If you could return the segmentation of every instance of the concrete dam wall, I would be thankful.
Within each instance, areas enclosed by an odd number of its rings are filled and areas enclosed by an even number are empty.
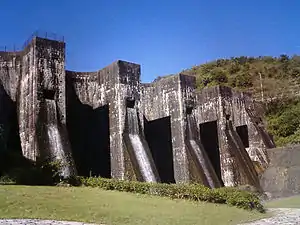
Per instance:
[[[195,77],[179,74],[160,78],[151,83],[140,83],[140,65],[119,60],[98,71],[92,72],[65,71],[65,42],[36,37],[21,52],[0,52],[0,100],[1,150],[8,151],[12,148],[20,148],[24,157],[34,161],[50,157],[62,161],[64,166],[62,173],[66,177],[73,174],[150,182],[179,183],[197,182],[209,187],[232,186],[247,184],[259,186],[258,175],[254,168],[253,161],[265,169],[270,164],[266,149],[274,147],[272,140],[266,131],[260,115],[250,95],[238,92],[227,87],[217,86],[197,91]]]
[[[300,166],[299,162],[300,154],[300,145],[293,145],[279,148],[267,149],[270,160],[268,168],[262,173],[260,177],[260,181],[261,185],[265,192],[267,192],[270,198],[276,198],[287,197],[300,194]]]

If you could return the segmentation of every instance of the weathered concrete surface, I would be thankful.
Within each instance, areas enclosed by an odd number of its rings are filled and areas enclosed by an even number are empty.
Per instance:
[[[16,111],[11,114],[17,113],[17,121],[19,125],[18,129],[23,155],[27,158],[33,160],[50,158],[61,160],[65,163],[63,174],[67,176],[74,173],[71,152],[68,143],[68,139],[66,130],[65,87],[64,53],[65,43],[39,38],[34,38],[22,52],[13,53],[5,52],[0,53],[1,70],[0,71],[1,83],[4,88],[2,90],[6,93],[2,95],[8,97],[14,106]],[[54,137],[60,142],[49,140],[52,138],[47,130],[47,120],[50,124],[55,121],[56,133],[58,137]],[[49,111],[45,100],[50,97],[53,103],[51,122],[44,118]],[[63,153],[60,158],[55,149],[59,148],[59,152]],[[52,141],[52,146],[49,145]]]
[[[268,192],[269,198],[275,198],[292,196],[300,193],[300,168],[299,164],[300,152],[300,145],[291,146],[287,147],[271,149],[268,150],[268,154],[270,159],[270,163],[268,168],[264,172],[261,176],[260,181],[261,185],[265,192]]]
[[[232,112],[234,116],[235,127],[241,126],[243,125],[247,125],[249,138],[249,145],[246,149],[250,156],[253,161],[259,162],[262,167],[265,168],[267,167],[269,162],[268,155],[265,149],[274,148],[275,144],[270,136],[267,132],[264,125],[263,118],[264,114],[262,105],[254,101],[250,95],[246,93],[239,92],[233,91],[233,101]]]
[[[258,176],[255,172],[251,161],[258,161],[265,168],[268,164],[268,156],[265,150],[271,146],[266,146],[260,131],[253,123],[255,117],[248,112],[250,107],[253,113],[257,112],[252,106],[253,103],[249,95],[237,92],[227,87],[215,86],[216,87],[206,88],[196,94],[197,102],[196,111],[198,124],[204,124],[213,121],[217,121],[219,144],[221,170],[222,180],[226,186],[234,186],[246,183],[249,183],[250,178],[256,185],[258,180],[253,178]],[[238,126],[243,126],[247,128],[248,144],[246,147],[238,137],[236,130]],[[244,155],[245,148],[249,155],[249,156]],[[228,121],[232,124],[232,128],[229,128]],[[241,167],[247,161],[246,167]],[[270,139],[264,130],[268,140]],[[247,172],[241,172],[247,168]],[[247,157],[251,156],[251,160]],[[247,181],[243,180],[247,177]],[[243,155],[244,160],[241,160]]]
[[[187,96],[192,92],[194,87],[188,85],[190,84],[194,85],[194,79],[190,83],[188,79],[193,79],[195,78],[182,75],[177,76],[172,76],[163,78],[151,84],[147,84],[143,85],[141,100],[141,112],[147,121],[151,121],[170,116],[170,123],[172,139],[172,150],[174,170],[174,177],[176,182],[188,182],[190,179],[189,163],[188,162],[187,149],[185,143],[185,135],[186,127],[185,111],[186,109],[184,99],[184,95]],[[164,149],[160,149],[159,151],[164,151]],[[164,170],[161,167],[160,171]]]
[[[248,184],[259,186],[256,173],[252,161],[257,161],[263,168],[267,167],[269,161],[266,149],[274,146],[270,138],[264,129],[261,117],[249,95],[237,92],[227,87],[218,87],[206,88],[200,92],[196,91],[195,77],[179,74],[161,78],[149,84],[140,84],[140,65],[119,60],[98,71],[88,72],[65,71],[65,43],[36,37],[28,45],[23,51],[14,53],[0,52],[0,124],[3,129],[1,143],[3,150],[20,139],[20,147],[25,157],[34,160],[50,157],[61,160],[65,166],[62,172],[66,176],[76,173],[85,176],[93,175],[112,178],[155,182],[159,181],[168,183],[197,182],[210,187],[229,186]]]
[[[221,187],[223,182],[222,182],[217,175],[205,150],[204,147],[199,139],[199,130],[197,125],[195,121],[195,117],[192,113],[187,115],[186,139],[185,142],[188,149],[188,156],[190,163],[191,173],[195,176],[199,176],[198,180],[192,177],[192,181],[199,181],[206,186],[213,188]]]
[[[21,69],[21,54],[17,52],[15,53],[0,52],[0,128],[1,132],[0,139],[0,150],[4,151],[12,150],[21,151],[18,122],[17,115],[17,106],[16,102],[17,94],[17,89],[19,81],[19,76]]]
[[[123,137],[123,133],[125,128],[126,108],[126,101],[129,97],[136,102],[135,105],[138,105],[140,89],[140,67],[139,65],[122,61],[117,61],[98,72],[80,73],[67,71],[67,77],[68,83],[67,87],[68,91],[68,106],[69,114],[71,114],[83,105],[86,105],[96,109],[105,105],[109,105],[109,147],[106,151],[110,151],[111,176],[115,178],[122,179],[134,176],[132,173],[132,167]],[[71,115],[68,128],[71,133],[72,125],[77,122],[72,120]],[[73,148],[76,144],[76,141],[74,140]],[[80,103],[76,106],[76,100]],[[78,149],[78,151],[84,151],[84,149]],[[82,114],[83,117],[87,115]]]
[[[221,184],[212,168],[211,164],[207,157],[206,153],[201,145],[198,135],[198,126],[195,122],[195,113],[194,109],[196,105],[194,91],[195,93],[195,77],[180,74],[175,76],[164,77],[150,84],[144,84],[143,86],[141,100],[141,111],[147,121],[154,121],[160,118],[170,117],[171,147],[173,158],[172,164],[174,171],[174,176],[175,182],[199,182],[205,185],[213,187],[219,187]],[[166,172],[165,171],[164,165],[158,165],[160,171]],[[163,156],[163,151],[167,150],[159,147],[158,150]]]

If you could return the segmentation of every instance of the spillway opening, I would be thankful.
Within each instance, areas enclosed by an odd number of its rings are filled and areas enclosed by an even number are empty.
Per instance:
[[[193,108],[194,107],[186,107],[186,112],[188,115],[192,114]]]
[[[151,121],[147,121],[144,116],[144,127],[145,137],[148,143],[152,156],[160,177],[162,183],[175,183],[174,175],[173,158],[172,142],[171,129],[171,122],[170,117],[171,116]]]
[[[15,152],[17,154],[22,155],[21,143],[20,139],[19,130],[19,124],[18,119],[17,108],[15,104],[13,103],[12,109],[8,118],[8,121],[7,121],[10,126],[10,129],[8,129],[9,133],[8,134],[8,141],[6,145],[8,150],[11,151]]]
[[[1,114],[0,121],[0,176],[14,168],[22,168],[30,164],[30,161],[23,157],[21,146],[19,131],[19,126],[17,108],[16,104],[10,97],[6,92],[0,83],[0,116]]]
[[[200,135],[201,141],[206,152],[218,177],[220,181],[221,179],[222,181],[221,174],[220,158],[219,145],[218,138],[217,121],[210,121],[212,122],[208,122],[200,124]]]
[[[43,91],[43,95],[44,99],[54,100],[55,98],[55,91],[54,90],[50,90],[44,89]]]
[[[131,98],[126,98],[126,107],[130,108],[134,108],[135,104],[135,100]]]
[[[249,140],[248,129],[247,125],[243,125],[241,126],[237,126],[236,129],[237,132],[242,141],[243,144],[245,148],[248,148],[249,146]]]
[[[111,178],[110,146],[109,135],[109,106],[107,105],[94,109],[90,106],[81,104],[80,102],[71,105],[68,114],[68,130],[72,149],[76,167],[79,175],[84,176],[99,176],[107,178]]]

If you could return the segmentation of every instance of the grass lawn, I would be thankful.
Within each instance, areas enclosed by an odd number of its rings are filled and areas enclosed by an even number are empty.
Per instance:
[[[291,197],[275,200],[270,201],[265,204],[267,208],[300,208],[300,196],[295,196]]]
[[[267,215],[222,205],[201,202],[197,203],[181,200],[172,200],[154,196],[138,195],[129,193],[110,191],[106,191],[95,188],[72,187],[68,188],[64,187],[40,187],[0,185],[0,218],[32,218],[81,221],[109,224],[128,224],[132,225],[139,224],[161,224],[159,225],[170,224],[175,225],[190,224],[194,225],[201,224],[218,225],[235,224],[262,218]]]

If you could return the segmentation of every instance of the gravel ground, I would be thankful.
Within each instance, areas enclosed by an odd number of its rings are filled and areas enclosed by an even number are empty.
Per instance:
[[[273,209],[268,209],[268,211],[272,213],[274,216],[269,218],[263,219],[249,223],[243,224],[244,225],[300,225],[300,209],[290,208],[275,208]]]
[[[268,211],[274,214],[274,216],[269,218],[259,220],[254,222],[243,224],[241,225],[300,225],[300,209],[278,208],[274,209],[268,209]],[[89,224],[80,222],[60,221],[47,220],[27,219],[2,219],[4,220],[0,220],[0,225],[97,225],[95,224]]]
[[[62,221],[47,220],[29,219],[4,219],[0,220],[0,225],[97,225],[95,224],[89,224],[80,222]]]

